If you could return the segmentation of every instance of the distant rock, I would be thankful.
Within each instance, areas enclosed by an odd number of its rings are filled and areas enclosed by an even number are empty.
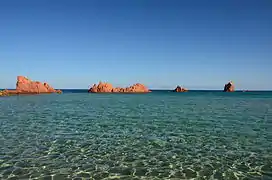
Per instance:
[[[234,92],[235,91],[235,87],[232,81],[228,82],[227,84],[225,84],[224,88],[224,92]]]
[[[113,85],[109,83],[99,82],[99,85],[95,84],[90,88],[88,92],[91,93],[146,93],[151,92],[145,85],[138,83],[131,86],[125,88],[117,87],[116,88],[112,86]]]
[[[93,93],[111,93],[113,91],[114,87],[113,88],[112,84],[109,83],[99,82],[98,86],[97,84],[95,84],[90,88],[88,92]]]
[[[175,92],[187,92],[189,90],[185,88],[180,86],[178,86],[172,91]]]
[[[17,76],[16,90],[5,90],[1,92],[2,96],[12,95],[19,94],[36,94],[53,93],[62,93],[62,91],[60,90],[56,90],[52,87],[49,84],[36,81],[32,81],[29,79],[23,76]]]

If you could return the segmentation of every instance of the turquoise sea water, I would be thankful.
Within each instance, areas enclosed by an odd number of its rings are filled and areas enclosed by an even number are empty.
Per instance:
[[[166,91],[159,91],[147,94],[104,94],[70,93],[82,91],[70,91],[60,94],[4,97],[0,99],[0,179],[140,179],[227,179],[231,180],[240,179],[272,179],[272,92],[237,92],[233,93],[211,92],[202,92],[174,93]]]

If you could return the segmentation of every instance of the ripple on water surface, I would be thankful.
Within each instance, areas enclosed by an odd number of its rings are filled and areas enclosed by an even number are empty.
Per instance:
[[[44,95],[0,98],[0,179],[153,179],[262,179],[272,179],[272,95],[244,96],[216,93],[202,94],[198,95],[194,93],[178,94],[174,93],[164,94],[153,93],[136,95],[122,94],[67,94],[58,95]]]

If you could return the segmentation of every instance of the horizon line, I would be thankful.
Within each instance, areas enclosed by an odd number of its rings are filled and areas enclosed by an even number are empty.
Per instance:
[[[248,90],[242,89],[238,89],[233,92],[248,92],[246,91],[250,92],[267,91],[272,91],[272,89],[256,89],[252,90],[246,89]],[[222,91],[223,93],[223,89],[190,89],[187,91]],[[66,90],[84,90],[88,91],[90,89],[88,88],[55,88],[53,89]],[[148,90],[155,91],[172,91],[175,89],[163,89],[151,88]],[[17,88],[0,88],[0,90],[6,90],[4,89],[10,90],[14,90]]]

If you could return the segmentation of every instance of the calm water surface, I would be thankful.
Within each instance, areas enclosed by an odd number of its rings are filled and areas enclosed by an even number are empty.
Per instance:
[[[194,92],[182,93],[156,92],[148,94],[102,94],[68,93],[58,95],[43,95],[6,97],[0,98],[0,179],[153,179],[224,179],[228,180],[243,179],[272,179],[272,93],[268,92],[225,93],[217,92]]]

